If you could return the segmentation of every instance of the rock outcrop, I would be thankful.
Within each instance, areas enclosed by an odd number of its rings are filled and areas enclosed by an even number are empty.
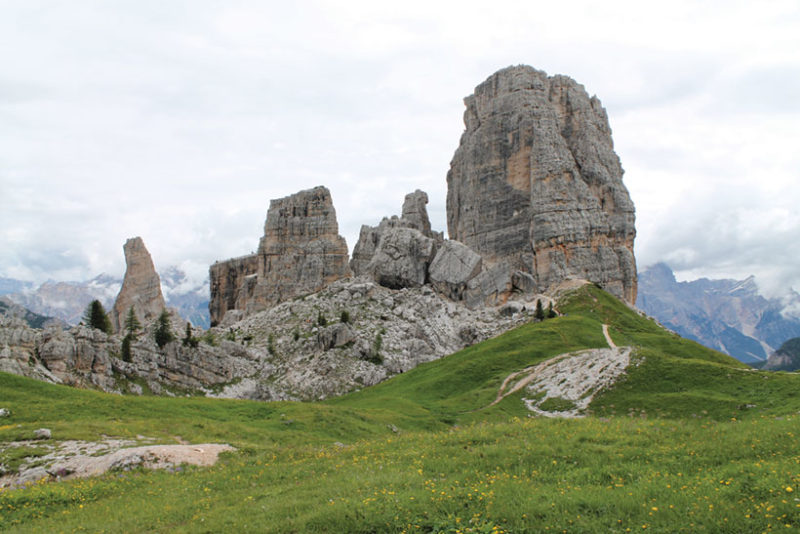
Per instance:
[[[632,304],[636,301],[637,284],[633,245],[635,234],[633,204],[622,181],[623,171],[614,150],[606,113],[596,96],[590,98],[582,86],[566,76],[549,76],[526,65],[502,69],[475,88],[474,94],[467,97],[464,118],[466,129],[453,158],[448,176],[447,213],[449,235],[479,253],[490,264],[507,261],[511,269],[531,273],[539,292],[567,278],[586,278]]]
[[[429,268],[429,279],[435,289],[452,300],[464,300],[467,284],[481,272],[483,258],[468,247],[457,241],[447,240],[440,247]]]
[[[329,190],[321,185],[271,202],[257,254],[214,264],[210,270],[211,297],[209,305],[212,325],[219,324],[228,310],[242,310],[245,315],[255,313],[297,296],[316,292],[341,278],[350,276],[346,241],[338,233],[338,225]]]
[[[221,322],[228,310],[246,310],[248,300],[252,299],[252,293],[255,286],[259,261],[259,257],[256,253],[221,262],[217,262],[212,265],[209,272],[210,286],[209,312],[212,326]]]
[[[156,271],[151,257],[140,236],[126,240],[124,247],[126,270],[122,287],[115,301],[111,314],[111,321],[115,331],[120,332],[123,328],[131,306],[140,322],[145,323],[155,320],[166,306],[161,289],[160,279]]]
[[[362,226],[359,239],[355,246],[350,266],[355,276],[368,275],[385,287],[396,289],[421,286],[428,282],[428,269],[443,238],[441,233],[432,231],[426,208],[428,198],[425,192],[418,190],[405,196],[401,217],[383,218],[377,227]]]

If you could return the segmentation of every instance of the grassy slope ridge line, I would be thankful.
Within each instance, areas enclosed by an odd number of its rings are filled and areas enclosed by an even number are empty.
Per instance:
[[[0,530],[35,532],[75,531],[144,532],[323,532],[474,531],[617,530],[650,528],[659,531],[762,531],[800,525],[794,490],[800,491],[800,462],[795,445],[798,380],[793,374],[752,372],[731,358],[674,336],[598,289],[589,285],[569,295],[558,307],[566,316],[522,327],[359,392],[321,403],[264,403],[197,398],[123,397],[50,385],[0,373],[0,404],[12,410],[12,418],[1,420],[0,442],[28,437],[36,427],[52,427],[54,439],[98,439],[103,435],[133,438],[140,434],[168,444],[180,438],[193,442],[227,442],[241,449],[210,469],[189,468],[177,473],[151,472],[112,473],[99,478],[0,492]],[[504,378],[510,373],[565,352],[607,346],[601,330],[605,322],[617,346],[634,346],[639,363],[620,385],[598,396],[590,409],[609,418],[568,421],[528,419],[518,393],[487,409]]]

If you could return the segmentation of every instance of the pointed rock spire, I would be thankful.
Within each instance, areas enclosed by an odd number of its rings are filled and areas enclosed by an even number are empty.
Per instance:
[[[111,320],[115,331],[119,332],[124,328],[125,320],[132,306],[137,317],[143,324],[155,320],[166,306],[161,289],[160,279],[156,271],[151,257],[140,236],[127,240],[123,248],[126,261],[126,271],[122,287],[115,301],[111,314]]]

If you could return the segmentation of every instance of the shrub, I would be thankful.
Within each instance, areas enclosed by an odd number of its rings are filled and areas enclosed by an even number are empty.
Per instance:
[[[350,315],[348,311],[344,309],[341,313],[340,318],[340,322],[345,324],[350,323]]]
[[[323,327],[327,325],[327,320],[321,310],[318,314],[317,323],[319,326]]]

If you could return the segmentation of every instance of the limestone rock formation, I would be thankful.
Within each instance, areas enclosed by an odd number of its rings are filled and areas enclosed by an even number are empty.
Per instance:
[[[482,257],[458,241],[446,240],[437,252],[429,268],[429,279],[435,289],[452,300],[463,300],[467,284],[481,272],[482,264]]]
[[[434,256],[435,250],[435,241],[412,228],[398,227],[388,229],[381,238],[375,253],[367,267],[367,271],[380,284],[385,287],[396,289],[411,287],[419,287],[425,284],[427,277],[428,267]]]
[[[220,262],[214,263],[210,268],[210,290],[209,311],[212,325],[218,324],[229,310],[244,310],[255,286],[259,257],[256,253]]]
[[[132,306],[140,322],[145,323],[155,320],[166,306],[161,289],[160,279],[156,271],[151,257],[140,236],[126,240],[124,251],[126,262],[126,271],[122,286],[114,304],[111,314],[111,319],[114,330],[118,332],[122,330],[127,316]]]
[[[296,296],[316,292],[338,279],[350,276],[346,241],[338,233],[338,225],[329,190],[320,186],[271,202],[257,254],[214,264],[210,270],[211,297],[209,307],[212,325],[219,324],[228,310],[235,309],[250,314],[263,310]]]
[[[633,245],[635,234],[633,204],[622,181],[623,170],[614,149],[606,113],[597,97],[589,97],[582,86],[566,76],[549,76],[526,65],[502,69],[477,87],[465,100],[465,131],[453,158],[448,176],[447,214],[449,236],[477,251],[490,265],[506,260],[511,269],[531,273],[539,292],[567,278],[586,278],[630,303],[635,303],[637,285]]]
[[[426,237],[433,237],[431,226],[427,212],[426,206],[428,202],[428,195],[423,191],[418,189],[411,193],[406,195],[403,204],[401,214],[401,220],[404,226],[418,230]]]
[[[427,282],[428,268],[443,238],[441,233],[432,231],[426,208],[428,197],[425,192],[417,190],[405,196],[401,217],[384,218],[377,227],[362,226],[359,239],[355,246],[350,266],[355,276],[364,275],[371,276],[383,286],[397,289],[408,287],[419,287]]]

